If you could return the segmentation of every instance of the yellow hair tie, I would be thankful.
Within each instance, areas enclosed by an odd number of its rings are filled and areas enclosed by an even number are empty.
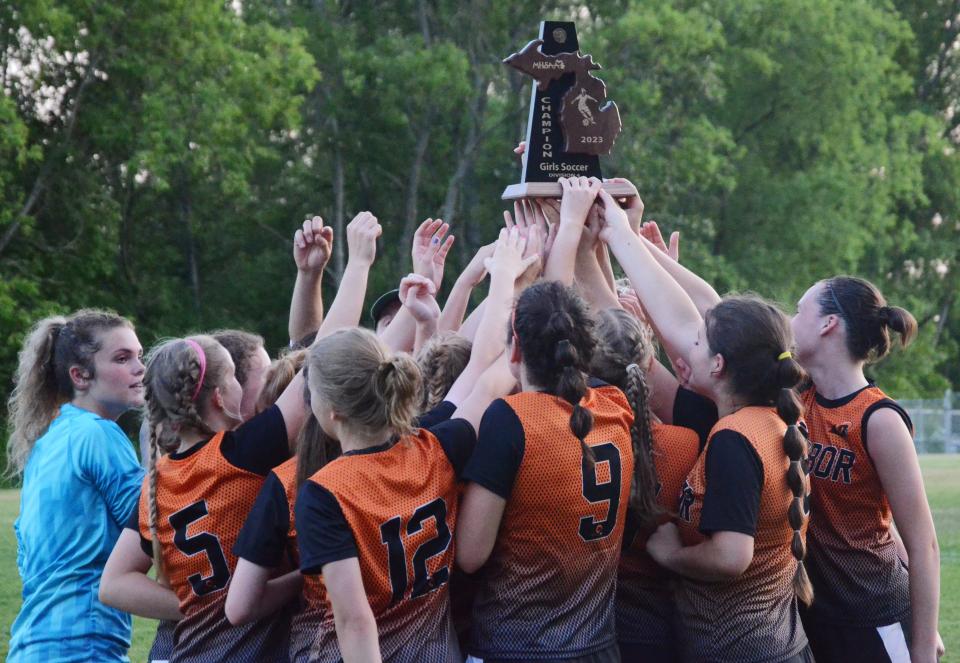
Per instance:
[[[778,355],[778,361],[781,361],[785,359],[789,359],[793,357],[791,351],[784,351]]]

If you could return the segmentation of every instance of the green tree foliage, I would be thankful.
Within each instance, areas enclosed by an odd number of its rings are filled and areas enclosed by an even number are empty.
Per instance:
[[[0,6],[0,378],[8,385],[18,346],[31,320],[50,312],[95,305],[111,307],[134,318],[145,345],[159,336],[218,326],[243,326],[266,334],[272,347],[283,346],[293,269],[289,239],[304,214],[321,213],[338,232],[328,282],[333,285],[346,259],[343,228],[355,212],[370,208],[384,224],[386,235],[371,283],[371,297],[394,285],[407,270],[408,238],[421,218],[440,215],[452,223],[457,239],[448,275],[491,238],[500,221],[500,192],[520,171],[510,148],[523,136],[531,82],[499,62],[534,37],[541,18],[576,20],[582,48],[605,66],[602,76],[620,107],[625,127],[604,174],[628,176],[639,185],[650,217],[683,232],[682,258],[724,290],[754,289],[790,307],[813,281],[840,272],[863,275],[916,314],[922,328],[918,344],[875,368],[883,385],[900,396],[929,395],[960,381],[955,309],[960,276],[960,167],[957,160],[958,3],[843,0],[628,1],[503,3],[486,0],[314,1],[110,0],[36,0]]]

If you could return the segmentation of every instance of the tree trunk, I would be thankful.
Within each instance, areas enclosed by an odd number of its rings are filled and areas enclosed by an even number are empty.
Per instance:
[[[407,182],[405,217],[404,227],[401,239],[401,248],[410,246],[418,217],[418,197],[422,168],[426,155],[431,133],[431,125],[428,119],[417,135],[413,158]]]
[[[339,142],[334,147],[334,175],[333,179],[334,195],[334,216],[333,220],[334,238],[334,267],[338,283],[342,278],[346,264],[346,247],[347,243],[345,230],[346,226],[344,204],[345,206],[345,183],[343,159]]]
[[[184,229],[184,235],[188,275],[195,310],[199,313],[201,308],[199,274],[196,246],[192,231],[192,209],[187,178],[184,176],[181,180],[180,191],[176,203],[177,212]]]

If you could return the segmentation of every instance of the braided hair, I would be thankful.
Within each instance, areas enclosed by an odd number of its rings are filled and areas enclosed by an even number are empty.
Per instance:
[[[223,381],[230,368],[225,351],[211,336],[201,336],[165,341],[148,355],[144,384],[150,445],[150,460],[148,470],[148,483],[149,527],[151,535],[153,559],[159,581],[165,581],[158,531],[160,517],[157,499],[158,479],[158,462],[160,454],[175,451],[180,443],[180,433],[187,430],[211,436],[215,433],[203,419],[212,393]]]
[[[597,317],[597,332],[598,344],[590,369],[591,375],[620,388],[625,393],[633,411],[634,420],[630,430],[634,459],[634,474],[630,496],[630,511],[640,527],[651,527],[662,512],[656,498],[657,477],[653,449],[652,424],[653,415],[649,406],[649,389],[644,368],[655,354],[652,330],[622,309],[612,308],[600,311]]]
[[[470,340],[452,331],[447,331],[432,336],[415,355],[423,377],[423,397],[419,407],[421,413],[426,412],[437,406],[444,398],[469,361],[472,345]]]
[[[517,337],[525,369],[530,380],[548,393],[560,397],[573,406],[569,427],[578,440],[585,460],[591,465],[595,462],[594,453],[584,440],[593,427],[593,414],[579,403],[587,391],[587,376],[596,346],[594,335],[594,323],[588,312],[586,305],[573,289],[555,281],[546,281],[537,283],[523,291],[518,301],[513,322],[513,330]]]
[[[792,497],[788,509],[788,519],[793,532],[790,550],[799,563],[792,583],[798,599],[808,605],[813,601],[813,590],[803,562],[807,552],[803,532],[808,515],[809,481],[806,460],[809,454],[808,441],[799,426],[802,406],[795,390],[805,377],[802,369],[792,356],[793,339],[788,319],[775,305],[754,295],[726,297],[705,315],[706,337],[711,353],[723,355],[732,391],[737,397],[750,405],[773,406],[787,426],[783,439],[784,452],[790,460],[786,478]]]

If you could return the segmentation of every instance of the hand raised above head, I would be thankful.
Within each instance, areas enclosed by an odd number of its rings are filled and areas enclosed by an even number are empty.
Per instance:
[[[513,282],[525,272],[528,267],[539,259],[539,254],[530,255],[525,258],[524,253],[527,241],[520,233],[518,229],[515,227],[509,230],[502,229],[492,256],[486,259],[484,263],[487,270],[494,276],[508,276]]]
[[[649,241],[656,247],[675,261],[679,262],[679,243],[680,235],[679,231],[675,231],[670,235],[669,242],[669,246],[665,243],[660,229],[656,221],[652,220],[651,221],[643,223],[638,234]]]
[[[616,232],[625,231],[634,234],[630,228],[626,212],[621,208],[608,192],[601,189],[599,193],[599,199],[603,207],[603,212],[599,217],[602,221],[603,225],[599,234],[600,240],[609,244]]]
[[[486,259],[493,255],[496,244],[495,241],[490,244],[480,247],[461,274],[461,278],[464,278],[471,286],[475,286],[483,280],[487,273],[486,268],[484,264]]]
[[[441,311],[435,298],[436,287],[430,279],[421,275],[412,273],[402,279],[399,289],[399,297],[403,306],[408,309],[415,320],[419,322],[423,322],[439,318]]]
[[[627,197],[621,205],[626,212],[630,226],[635,232],[639,232],[641,225],[644,208],[644,204],[640,195]],[[630,180],[620,177],[616,177],[605,181],[607,181],[612,184],[628,184],[635,187]]]
[[[572,177],[558,179],[563,192],[560,207],[560,221],[561,225],[567,224],[581,226],[585,223],[590,207],[594,202],[603,184],[596,178]]]
[[[314,216],[303,222],[302,227],[296,231],[293,243],[293,256],[298,270],[302,272],[321,272],[329,260],[332,252],[333,236],[333,228],[324,225],[321,216]]]
[[[455,239],[453,235],[446,236],[450,226],[441,219],[433,219],[427,218],[418,228],[414,235],[412,254],[414,272],[430,278],[439,289],[441,284],[444,271],[446,257]]]
[[[376,241],[382,233],[382,229],[376,217],[368,211],[363,211],[356,215],[347,226],[348,260],[369,267],[373,262],[376,256]]]

